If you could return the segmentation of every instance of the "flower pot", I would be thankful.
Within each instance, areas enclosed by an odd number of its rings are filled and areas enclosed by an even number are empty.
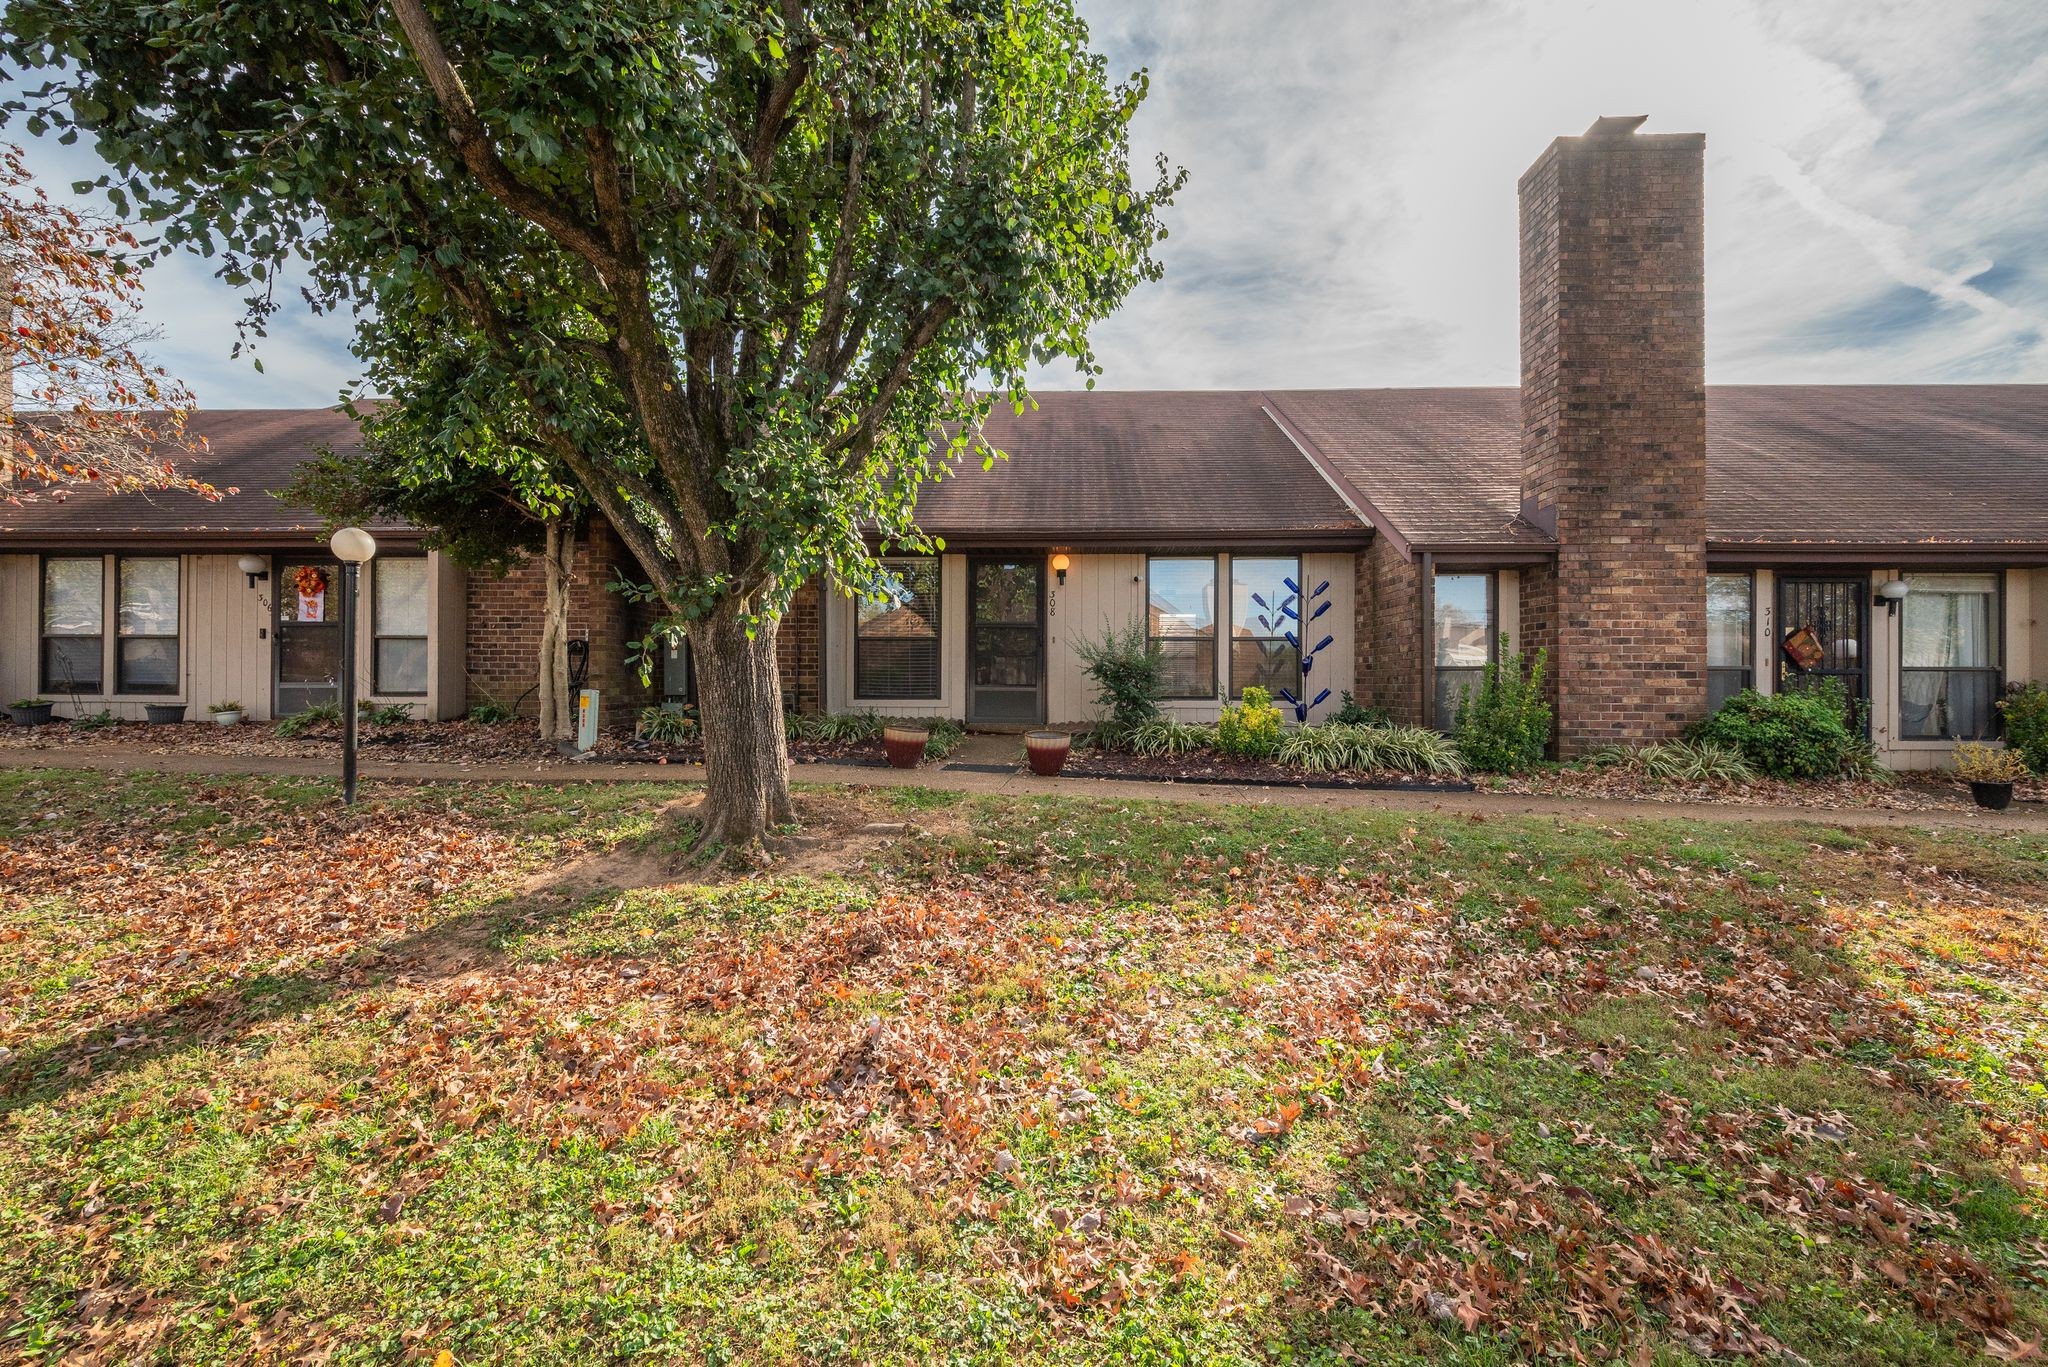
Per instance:
[[[2005,810],[2012,803],[2013,782],[1970,781],[1973,798],[1978,806],[1995,811]]]
[[[174,724],[183,722],[187,708],[185,704],[145,704],[146,720],[151,724]]]
[[[217,726],[228,727],[237,725],[242,721],[243,713],[238,710],[215,712],[211,714],[212,720]]]
[[[25,706],[11,706],[6,709],[13,724],[17,726],[30,727],[47,724],[52,720],[54,704],[49,702],[43,702]]]
[[[1026,754],[1030,769],[1036,775],[1050,777],[1060,774],[1071,750],[1072,738],[1070,734],[1048,731],[1036,731],[1025,734]]]
[[[910,769],[917,767],[924,757],[929,735],[927,728],[906,726],[886,726],[883,733],[883,743],[888,762],[893,768]]]

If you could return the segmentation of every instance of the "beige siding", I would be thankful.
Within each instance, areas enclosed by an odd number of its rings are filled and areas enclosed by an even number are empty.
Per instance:
[[[0,555],[0,705],[37,694],[40,640],[37,616],[36,555]]]
[[[1873,607],[1872,734],[1883,761],[1891,767],[1902,770],[1944,769],[1953,763],[1953,745],[1945,741],[1912,741],[1899,739],[1899,669],[1902,618]],[[2021,568],[2005,572],[2003,673],[2008,681],[2041,680],[2048,674],[2048,630],[2044,630],[2044,595],[2048,595],[2048,570]],[[1910,580],[1910,571],[1890,569],[1872,573],[1872,588],[1904,573]]]
[[[1093,703],[1093,688],[1075,648],[1078,643],[1100,639],[1108,628],[1120,628],[1145,609],[1146,556],[1139,554],[1109,554],[1069,552],[1070,566],[1066,586],[1058,587],[1056,579],[1049,579],[1047,715],[1051,724],[1076,724],[1095,719],[1101,710]],[[1176,712],[1211,704],[1168,704]]]
[[[181,648],[193,696],[187,719],[204,719],[208,705],[223,701],[240,701],[249,720],[267,720],[271,713],[271,650],[269,602],[274,580],[251,586],[232,555],[186,556],[187,611]]]

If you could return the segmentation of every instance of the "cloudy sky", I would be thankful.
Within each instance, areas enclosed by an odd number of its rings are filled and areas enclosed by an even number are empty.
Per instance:
[[[1145,290],[1097,334],[1108,386],[1128,388],[1510,384],[1516,380],[1516,178],[1553,135],[1580,132],[1598,114],[1649,114],[1646,131],[1705,131],[1708,141],[1709,378],[1717,382],[2048,381],[2048,3],[2028,0],[1080,0],[1116,69],[1149,68],[1153,91],[1134,132],[1143,159],[1162,152],[1191,171],[1165,243],[1166,280]],[[156,351],[212,408],[330,403],[353,376],[344,320],[314,318],[294,299],[262,348],[267,374],[229,358],[239,301],[195,258],[158,269],[148,310],[164,331]],[[74,179],[80,154],[51,146],[32,153],[51,182]],[[1072,373],[1050,372],[1044,387],[1072,385]]]

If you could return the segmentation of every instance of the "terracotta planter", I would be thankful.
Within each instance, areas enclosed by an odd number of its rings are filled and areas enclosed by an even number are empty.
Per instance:
[[[1048,731],[1026,733],[1025,745],[1028,762],[1032,772],[1036,775],[1050,777],[1060,774],[1071,750],[1072,738],[1070,734]]]
[[[187,704],[145,704],[146,720],[151,724],[175,724],[184,722]]]
[[[1999,811],[2007,809],[2012,801],[2013,782],[1970,781],[1970,785],[1976,805],[1990,810]]]
[[[886,726],[883,733],[884,748],[890,766],[901,769],[915,769],[924,757],[929,734],[925,727]]]
[[[12,723],[17,726],[30,727],[47,724],[52,720],[54,703],[45,702],[26,706],[13,706],[6,709]]]

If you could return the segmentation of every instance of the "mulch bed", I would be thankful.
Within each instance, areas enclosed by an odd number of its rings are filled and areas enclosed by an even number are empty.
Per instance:
[[[1474,785],[1467,781],[1415,775],[1340,772],[1318,774],[1275,762],[1232,759],[1206,752],[1177,757],[1135,755],[1102,751],[1069,759],[1062,776],[1186,783],[1314,788],[1377,789],[1441,792],[1472,792]]]
[[[1967,786],[1950,774],[1938,772],[1900,772],[1892,783],[1848,779],[1797,781],[1761,779],[1746,783],[1657,780],[1619,769],[1592,770],[1554,769],[1490,780],[1491,790],[1538,796],[1717,804],[1928,811],[1973,808],[1974,802]],[[2014,804],[2048,802],[2048,779],[2034,779],[2016,785]]]

